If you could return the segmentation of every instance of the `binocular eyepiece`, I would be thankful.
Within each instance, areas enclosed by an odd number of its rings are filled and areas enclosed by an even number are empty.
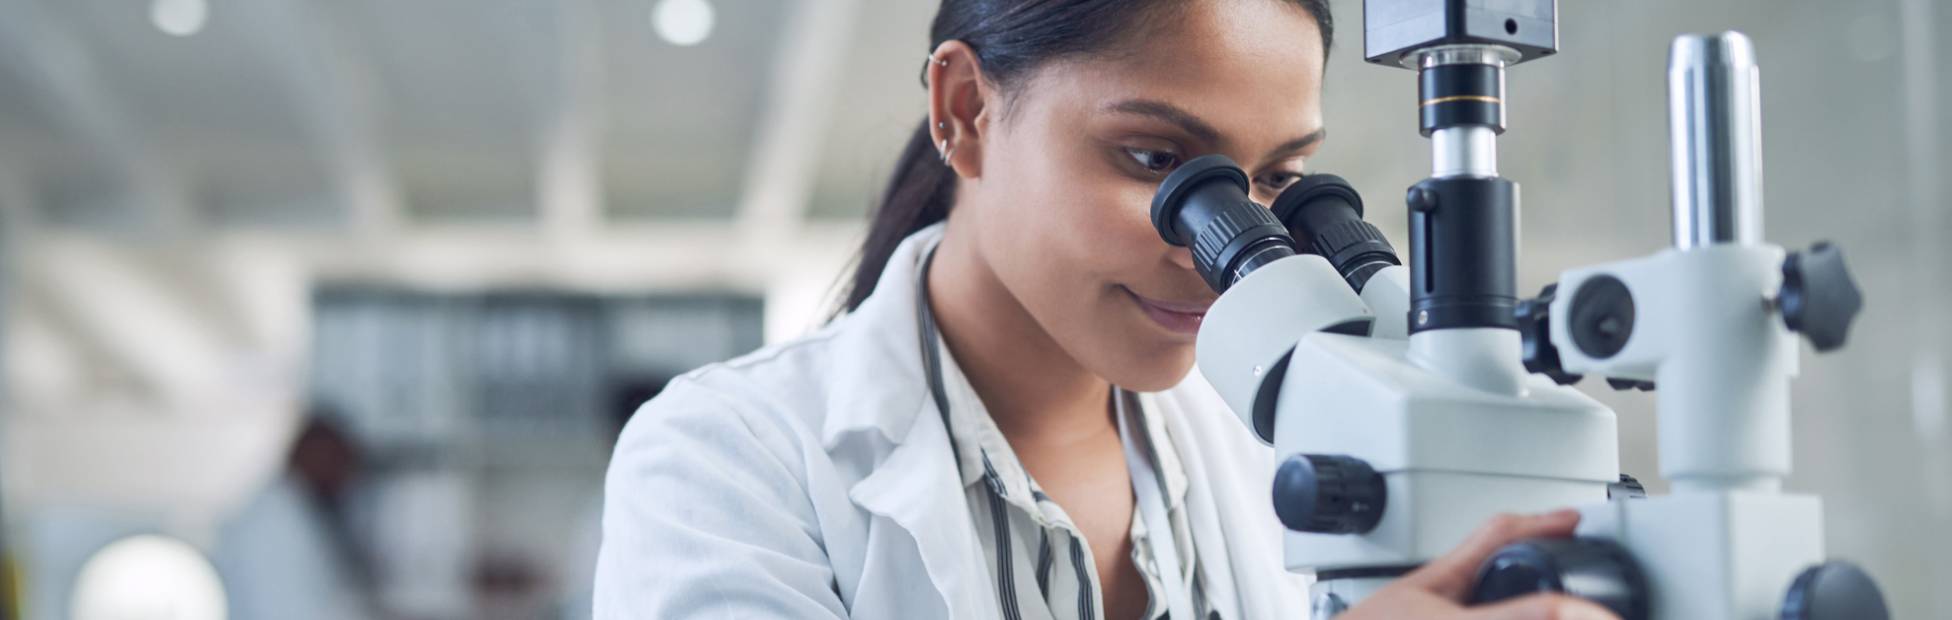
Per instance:
[[[1183,164],[1163,181],[1152,203],[1152,221],[1161,237],[1170,245],[1190,247],[1197,270],[1214,291],[1223,292],[1235,282],[1260,266],[1297,253],[1296,243],[1279,220],[1248,196],[1249,182],[1247,175],[1227,157],[1215,154],[1196,158]]]
[[[1315,253],[1327,259],[1358,293],[1374,273],[1387,266],[1402,264],[1380,231],[1362,219],[1361,197],[1345,180],[1333,175],[1311,173],[1284,190],[1269,209],[1257,204],[1248,196],[1249,177],[1227,157],[1216,154],[1199,157],[1183,164],[1163,181],[1152,203],[1152,221],[1161,238],[1171,245],[1191,248],[1196,269],[1214,291],[1223,293],[1234,283],[1261,266],[1298,253]]]

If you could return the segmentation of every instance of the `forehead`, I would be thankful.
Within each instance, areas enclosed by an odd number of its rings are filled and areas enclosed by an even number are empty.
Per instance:
[[[1204,119],[1229,136],[1269,134],[1271,139],[1285,140],[1320,127],[1320,94],[1325,53],[1315,18],[1297,4],[1283,0],[1197,0],[1161,14],[1115,52],[1053,64],[1039,74],[1029,96],[1046,93],[1072,106],[1097,110],[1117,101],[1140,98],[1164,101]]]

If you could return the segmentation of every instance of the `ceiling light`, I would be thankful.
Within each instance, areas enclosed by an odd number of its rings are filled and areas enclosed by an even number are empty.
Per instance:
[[[140,618],[162,620],[224,620],[227,615],[225,594],[218,573],[199,551],[184,542],[158,535],[136,535],[107,545],[86,561],[76,578],[73,592],[72,617],[81,620]]]
[[[208,0],[154,0],[151,5],[151,19],[156,28],[167,34],[180,37],[192,36],[200,31],[207,21],[209,10]]]
[[[698,44],[708,37],[714,24],[714,11],[708,0],[659,0],[653,11],[653,25],[657,33],[669,43],[680,46],[690,46]]]

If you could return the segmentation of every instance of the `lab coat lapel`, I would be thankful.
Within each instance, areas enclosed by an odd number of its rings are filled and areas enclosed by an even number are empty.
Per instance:
[[[1188,477],[1189,487],[1185,501],[1201,563],[1224,562],[1227,570],[1209,570],[1205,588],[1223,618],[1264,618],[1293,617],[1306,611],[1306,593],[1311,577],[1289,573],[1284,566],[1282,526],[1265,506],[1274,463],[1273,452],[1248,433],[1196,369],[1178,386],[1166,392],[1141,396],[1162,414]]]
[[[1178,400],[1153,394],[1140,394],[1141,402],[1145,407],[1163,418],[1189,482],[1187,494],[1182,500],[1186,508],[1195,548],[1203,551],[1198,556],[1200,563],[1229,562],[1230,566],[1225,571],[1203,570],[1203,585],[1211,607],[1223,618],[1260,617],[1242,615],[1235,579],[1239,567],[1231,563],[1234,551],[1230,546],[1219,519],[1211,492],[1207,487],[1209,473],[1205,466],[1200,442],[1196,440]]]
[[[906,437],[872,473],[852,488],[849,496],[863,509],[892,521],[911,535],[932,583],[954,618],[1000,618],[995,598],[979,586],[990,582],[961,483],[951,459],[948,436],[932,403],[917,413]]]
[[[873,429],[888,443],[904,443],[920,410],[933,413],[933,407],[921,408],[929,398],[921,353],[920,324],[915,314],[920,254],[942,236],[940,223],[909,236],[892,254],[872,294],[855,310],[841,320],[849,324],[837,330],[831,384],[846,387],[829,393],[822,433],[824,448],[832,452],[844,436],[854,431]]]
[[[868,473],[849,489],[849,498],[864,510],[892,522],[912,538],[931,582],[952,618],[1000,618],[995,597],[985,587],[990,581],[941,415],[928,395],[921,356],[920,325],[915,311],[920,257],[942,236],[940,223],[911,235],[894,251],[872,294],[845,320],[856,324],[837,333],[833,384],[847,386],[829,396],[822,432],[824,448],[832,452],[863,430],[894,446],[886,455],[868,465]],[[869,548],[871,554],[903,551]],[[857,451],[863,444],[848,444]]]

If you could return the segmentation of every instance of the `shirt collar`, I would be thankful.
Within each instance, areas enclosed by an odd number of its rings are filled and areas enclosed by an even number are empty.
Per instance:
[[[945,387],[950,405],[949,420],[951,439],[957,447],[962,459],[960,466],[964,488],[983,480],[988,467],[995,471],[1009,501],[1034,505],[1031,479],[944,342],[938,341]],[[1161,412],[1149,394],[1139,394],[1120,391],[1128,397],[1127,406],[1137,408],[1154,467],[1164,481],[1169,509],[1180,509],[1188,486],[1188,478]]]
[[[1136,406],[1142,420],[1149,444],[1152,448],[1155,471],[1159,472],[1166,488],[1166,495],[1169,509],[1176,510],[1181,507],[1189,485],[1187,473],[1174,442],[1174,436],[1164,418],[1166,414],[1163,408],[1158,406],[1154,394],[1135,393],[1130,404]]]
[[[1030,498],[1029,477],[978,395],[938,334],[938,349],[941,353],[941,368],[949,405],[949,420],[951,439],[957,447],[962,460],[959,464],[963,485],[967,487],[983,479],[990,469],[995,470],[1010,499]]]

